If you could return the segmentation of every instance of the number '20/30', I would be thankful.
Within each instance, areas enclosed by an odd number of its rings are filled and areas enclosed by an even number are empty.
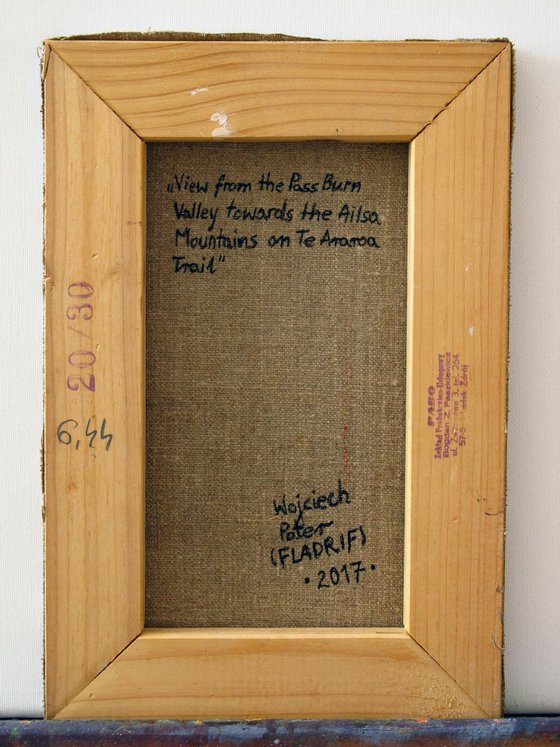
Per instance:
[[[68,296],[77,301],[66,308],[66,318],[74,322],[89,322],[92,318],[94,309],[91,303],[80,303],[81,300],[90,298],[94,292],[93,286],[85,281],[71,283],[67,290]],[[93,367],[96,361],[96,356],[91,350],[79,349],[70,353],[67,359],[69,364],[75,368],[82,369]],[[95,391],[95,377],[93,373],[86,373],[68,375],[66,380],[67,386],[71,391],[77,391],[81,386],[91,391]],[[85,336],[82,330],[71,327],[75,331]]]

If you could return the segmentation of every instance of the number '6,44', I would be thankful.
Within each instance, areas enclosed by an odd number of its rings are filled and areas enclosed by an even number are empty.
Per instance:
[[[72,418],[61,421],[56,432],[58,442],[66,446],[73,446],[78,451],[82,442],[81,437],[87,439],[86,445],[90,448],[95,448],[95,440],[98,435],[101,441],[105,443],[105,450],[108,451],[111,445],[113,438],[113,434],[107,432],[107,423],[104,417],[99,430],[93,427],[91,417],[87,421],[84,433],[80,433],[79,422]]]

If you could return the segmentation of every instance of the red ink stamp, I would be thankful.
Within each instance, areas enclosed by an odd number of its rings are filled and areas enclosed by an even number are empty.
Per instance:
[[[459,449],[466,446],[467,440],[465,417],[468,401],[469,366],[461,361],[460,355],[456,353],[446,352],[438,354],[436,381],[427,389],[427,425],[434,429],[434,459],[441,459],[458,456]]]

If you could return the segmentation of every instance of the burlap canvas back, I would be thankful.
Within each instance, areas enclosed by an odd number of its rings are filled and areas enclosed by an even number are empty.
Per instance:
[[[147,181],[146,354],[146,625],[154,626],[401,626],[403,585],[407,182],[407,146],[399,144],[308,143],[157,143],[148,145]]]

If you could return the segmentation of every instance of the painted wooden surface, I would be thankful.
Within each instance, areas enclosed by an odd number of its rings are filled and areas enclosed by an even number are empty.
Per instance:
[[[202,42],[52,41],[49,46],[142,138],[148,140],[175,140],[224,138],[242,140],[260,138],[284,140],[314,138],[409,141],[439,113],[506,45],[502,42]]]
[[[46,552],[46,690],[48,714],[56,713],[128,644],[143,627],[143,347],[144,145],[53,52],[50,57],[45,84],[46,178],[45,295],[46,306],[45,481]]]
[[[533,717],[492,720],[488,719],[400,721],[336,721],[330,720],[226,722],[152,721],[0,721],[0,741],[18,747],[25,745],[70,744],[76,747],[93,744],[105,747],[127,744],[145,747],[160,745],[195,747],[235,745],[246,747],[323,747],[328,744],[334,747],[368,747],[381,744],[387,747],[402,745],[424,747],[450,747],[493,746],[528,747],[532,745],[551,745],[560,743],[560,718]]]
[[[57,718],[199,718],[203,719],[260,718],[327,718],[482,716],[483,712],[454,682],[404,631],[397,629],[293,629],[228,629],[176,629],[148,630],[138,638],[103,672],[58,714]]]
[[[409,424],[407,445],[409,506],[409,600],[405,625],[413,637],[492,716],[500,715],[502,698],[501,673],[505,471],[507,318],[508,292],[510,99],[510,48],[503,51],[411,145],[409,272]],[[449,422],[452,439],[447,457],[438,446],[437,411],[433,427],[428,424],[430,387],[435,388],[436,412],[439,394],[443,389],[443,426]],[[445,381],[449,370],[444,356],[452,356],[449,389]],[[443,356],[443,387],[437,384]]]

